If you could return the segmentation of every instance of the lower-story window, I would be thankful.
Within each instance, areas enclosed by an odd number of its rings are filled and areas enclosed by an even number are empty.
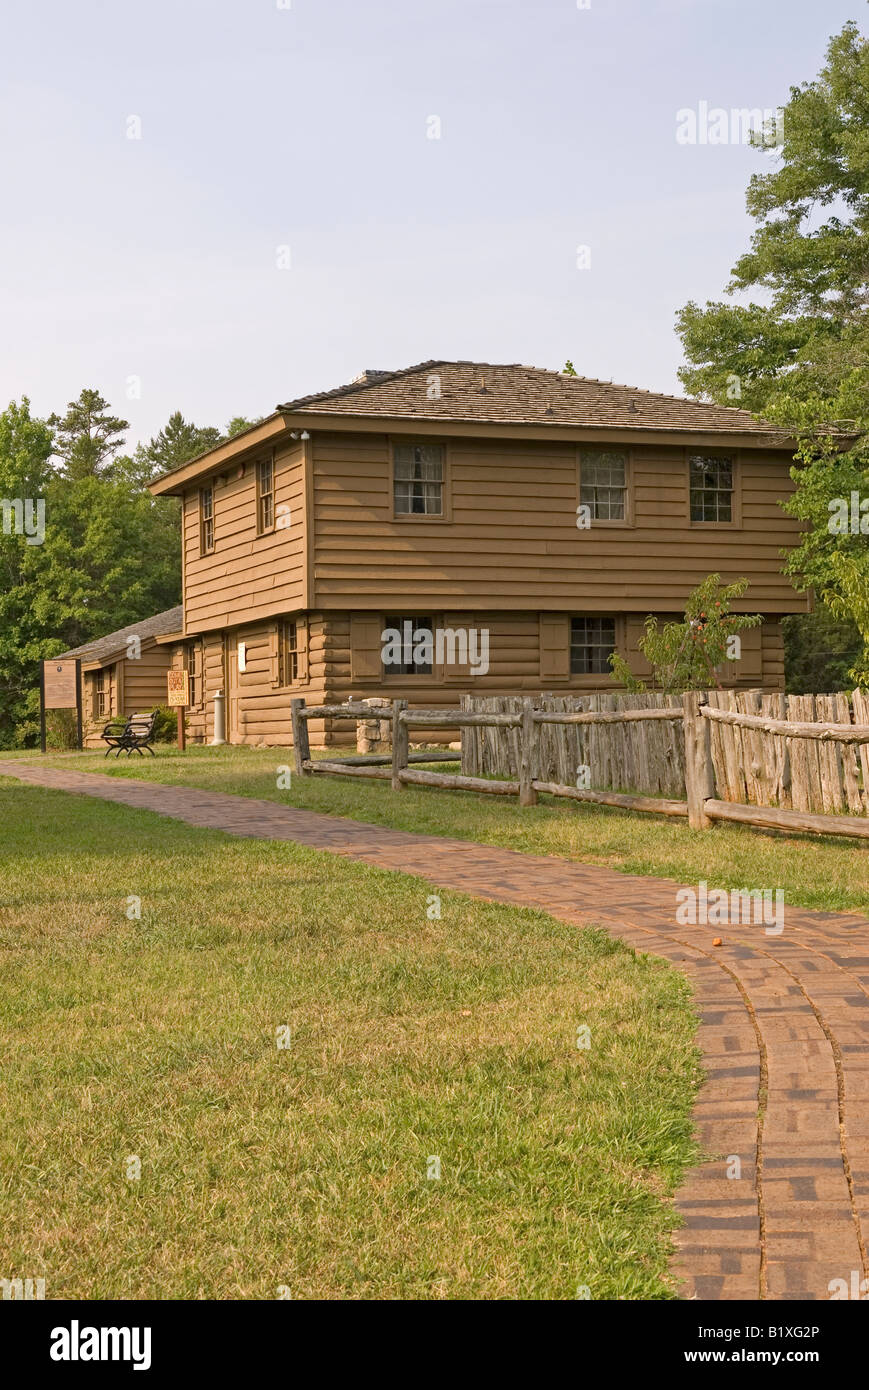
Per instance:
[[[105,669],[101,669],[96,672],[95,682],[96,714],[97,718],[105,717],[109,712],[109,698],[110,694],[108,674]]]
[[[202,656],[200,643],[193,642],[186,645],[186,667],[188,675],[188,700],[191,707],[198,705],[202,699]]]
[[[384,620],[383,654],[383,669],[385,675],[431,675],[433,670],[432,661],[420,658],[431,657],[434,636],[431,616],[406,615],[387,615]]]
[[[615,618],[589,617],[572,617],[570,640],[570,669],[572,674],[611,674],[609,657],[615,650]]]
[[[286,621],[281,626],[280,683],[284,685],[292,685],[298,681],[299,665],[298,638],[298,629],[296,621]]]

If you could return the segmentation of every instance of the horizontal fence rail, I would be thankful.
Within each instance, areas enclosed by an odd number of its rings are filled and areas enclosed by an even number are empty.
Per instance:
[[[816,713],[815,706],[838,717],[833,721],[776,717],[791,713],[787,696],[721,692],[689,692],[680,698],[663,695],[463,698],[459,709],[409,709],[404,698],[376,708],[365,703],[307,706],[302,698],[291,701],[296,772],[389,780],[395,791],[414,785],[515,796],[524,807],[536,804],[540,793],[587,803],[687,819],[693,829],[707,829],[720,820],[776,830],[869,837],[869,722],[847,722],[853,702],[854,717],[869,718],[869,698],[862,692],[824,697],[790,697],[790,701],[812,701],[811,707],[794,706],[794,714]],[[373,756],[311,759],[308,731],[310,719],[367,720],[391,721],[392,753]],[[440,773],[410,764],[459,759],[451,750],[409,751],[410,728],[462,730],[461,773]],[[573,771],[589,770],[579,755],[595,755],[609,778],[643,779],[657,790],[669,790],[676,774],[685,799],[611,787],[592,787],[567,780]],[[819,815],[808,802],[819,795],[824,810]],[[738,699],[746,700],[750,709],[724,708]],[[750,787],[753,799],[742,800],[739,793]],[[864,815],[829,814],[847,809]],[[576,709],[579,700],[597,707]],[[764,794],[778,805],[759,800]]]
[[[598,724],[619,724],[649,720],[666,720],[677,721],[682,718],[682,709],[628,709],[615,712],[600,711],[570,712],[560,713],[534,710],[533,717],[535,723],[569,725]]]
[[[796,721],[768,719],[763,716],[756,716],[723,710],[706,705],[702,709],[703,716],[716,722],[757,730],[790,738],[807,738],[827,742],[831,741],[856,744],[869,743],[869,726],[860,725],[801,723]]]

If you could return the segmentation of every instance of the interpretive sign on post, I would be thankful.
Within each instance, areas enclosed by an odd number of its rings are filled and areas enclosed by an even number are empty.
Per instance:
[[[75,709],[77,713],[77,733],[78,747],[82,748],[82,719],[80,673],[80,662],[76,659],[55,659],[42,662],[40,685],[40,716],[41,750],[46,752],[46,710]]]

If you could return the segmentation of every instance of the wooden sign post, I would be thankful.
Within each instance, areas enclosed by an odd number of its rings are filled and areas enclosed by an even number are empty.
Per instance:
[[[77,743],[80,750],[83,745],[82,710],[80,674],[80,663],[78,659],[55,660],[42,661],[40,671],[40,718],[41,752],[46,753],[46,710],[72,708],[77,711]]]
[[[185,733],[185,710],[189,702],[189,681],[187,669],[170,669],[167,673],[167,702],[170,707],[176,707],[178,725],[177,742],[180,750],[184,751],[186,746]]]

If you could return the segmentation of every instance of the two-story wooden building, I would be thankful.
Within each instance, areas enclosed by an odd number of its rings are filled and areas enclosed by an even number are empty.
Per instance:
[[[286,744],[290,739],[290,699],[298,694],[316,703],[401,694],[427,706],[454,706],[463,691],[494,693],[614,689],[607,658],[615,649],[642,675],[645,669],[637,644],[646,614],[679,615],[693,586],[714,570],[727,582],[745,575],[752,583],[740,607],[765,615],[763,627],[744,633],[742,656],[727,673],[732,685],[783,688],[781,617],[807,608],[782,574],[782,550],[796,541],[800,527],[779,505],[792,490],[793,439],[745,412],[523,366],[431,361],[401,371],[367,371],[351,384],[283,404],[262,422],[151,484],[152,493],[183,499],[183,638],[173,649],[173,661],[189,669],[192,693],[191,736],[212,737],[212,696],[220,688],[227,696],[227,736],[232,742]],[[386,633],[395,632],[454,634],[445,644],[406,643],[387,657]],[[314,741],[332,741],[330,729],[313,727]],[[469,652],[454,637],[471,632]]]

